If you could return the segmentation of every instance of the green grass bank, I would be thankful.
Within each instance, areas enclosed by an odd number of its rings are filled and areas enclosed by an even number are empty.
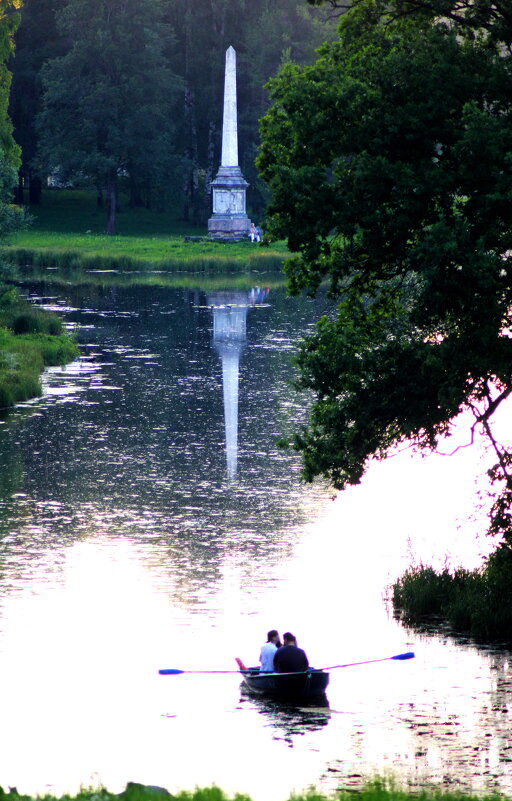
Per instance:
[[[438,572],[431,567],[420,566],[408,569],[392,586],[392,600],[395,613],[406,625],[416,626],[430,620],[441,618],[459,633],[468,634],[476,640],[483,642],[512,643],[512,549],[506,542],[487,558],[481,568],[471,571],[460,569],[451,572],[446,569]]]
[[[467,795],[456,792],[444,792],[435,789],[423,791],[417,793],[395,789],[387,783],[379,781],[369,782],[362,790],[345,790],[337,792],[334,796],[325,796],[313,790],[303,794],[290,796],[289,801],[459,801],[498,801],[506,797],[496,793],[484,795]],[[121,794],[113,794],[104,789],[83,790],[76,796],[62,796],[59,800],[56,796],[46,795],[36,797],[47,801],[251,801],[247,795],[235,794],[232,799],[217,787],[199,789],[172,794],[162,788],[129,783]],[[21,795],[13,788],[7,793],[0,788],[0,801],[35,801],[33,796]]]
[[[11,236],[0,248],[0,257],[9,264],[42,268],[49,267],[67,269],[208,273],[279,272],[288,253],[286,246],[281,242],[264,245],[250,242],[226,243],[209,240],[206,236],[206,227],[199,229],[183,223],[166,213],[122,207],[118,214],[118,235],[110,236],[104,235],[105,211],[97,207],[94,193],[83,190],[47,190],[43,195],[41,205],[30,209],[32,220],[28,228]],[[185,241],[186,236],[193,237],[194,241]]]
[[[33,307],[29,302],[22,298],[14,287],[0,284],[0,409],[8,409],[19,402],[40,396],[42,391],[40,376],[46,366],[59,365],[69,362],[78,355],[78,348],[63,328],[60,318],[55,314]]]

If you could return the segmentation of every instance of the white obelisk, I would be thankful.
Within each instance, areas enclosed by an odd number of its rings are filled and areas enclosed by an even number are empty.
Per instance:
[[[250,227],[250,221],[246,213],[246,191],[248,184],[244,179],[238,163],[236,62],[236,52],[232,46],[226,50],[221,164],[216,178],[212,181],[213,205],[213,214],[208,223],[208,232],[211,239],[236,240],[247,238]]]
[[[237,96],[236,73],[236,53],[233,47],[229,47],[226,52],[224,92],[223,121],[222,143],[221,166],[230,166],[234,167],[238,166],[238,147],[237,124]]]

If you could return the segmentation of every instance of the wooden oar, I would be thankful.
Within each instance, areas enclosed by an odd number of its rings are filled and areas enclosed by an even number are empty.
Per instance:
[[[233,670],[185,670],[172,668],[170,669],[159,669],[159,675],[181,675],[186,673],[191,674],[231,674],[238,673],[246,669],[238,658],[237,661],[241,669],[235,671]],[[361,665],[390,660],[405,660],[414,658],[414,652],[407,652],[405,653],[379,659],[376,659],[359,662],[349,663],[322,668],[320,670],[326,671],[341,668]]]

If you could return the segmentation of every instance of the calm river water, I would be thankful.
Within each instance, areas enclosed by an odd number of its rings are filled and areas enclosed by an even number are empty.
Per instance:
[[[476,565],[490,544],[476,536],[478,520],[471,519],[480,454],[461,449],[455,456],[423,459],[406,452],[371,468],[363,484],[335,497],[326,487],[301,485],[296,456],[276,449],[276,439],[304,418],[304,402],[290,389],[290,355],[323,308],[321,300],[287,299],[282,291],[256,288],[250,293],[202,293],[158,287],[68,288],[39,284],[29,288],[33,298],[78,325],[82,356],[75,364],[46,373],[44,398],[19,407],[0,427],[0,783],[25,793],[76,792],[84,784],[121,791],[129,780],[163,786],[171,791],[216,783],[228,792],[247,792],[256,801],[281,801],[312,784],[327,793],[374,776],[394,776],[397,784],[420,789],[427,785],[512,792],[512,690],[510,654],[431,634],[415,634],[394,621],[384,601],[387,585],[412,561]],[[381,658],[414,649],[417,658],[332,670],[327,709],[288,709],[245,697],[236,674],[194,674],[194,670],[236,670],[235,656],[255,664],[267,629],[292,630],[316,667]],[[179,676],[159,677],[158,668],[191,670]]]

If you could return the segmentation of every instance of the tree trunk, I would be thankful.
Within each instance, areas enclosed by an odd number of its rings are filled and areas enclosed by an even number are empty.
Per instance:
[[[106,188],[107,212],[107,222],[106,231],[107,235],[115,235],[116,231],[116,217],[117,195],[117,186],[115,178],[111,178]]]
[[[197,129],[196,120],[195,97],[194,92],[187,86],[184,93],[184,114],[187,143],[185,150],[185,155],[190,165],[183,189],[184,190],[183,207],[183,219],[188,222],[190,219],[190,210],[194,215],[195,185],[195,174],[197,167]]]
[[[215,152],[215,146],[216,126],[214,121],[211,119],[209,123],[208,134],[207,167],[205,172],[204,193],[204,204],[206,209],[210,210],[211,202],[211,182],[214,177],[214,172],[215,166],[214,162]]]
[[[128,167],[129,177],[129,199],[128,204],[130,208],[144,207],[143,191],[141,183],[134,174],[135,172],[133,164],[131,162]]]
[[[42,183],[40,177],[32,172],[30,172],[29,177],[29,205],[39,205],[41,201],[42,189]]]
[[[18,183],[14,191],[13,202],[17,205],[23,205],[24,201],[24,180],[23,175],[21,169],[18,174]]]

